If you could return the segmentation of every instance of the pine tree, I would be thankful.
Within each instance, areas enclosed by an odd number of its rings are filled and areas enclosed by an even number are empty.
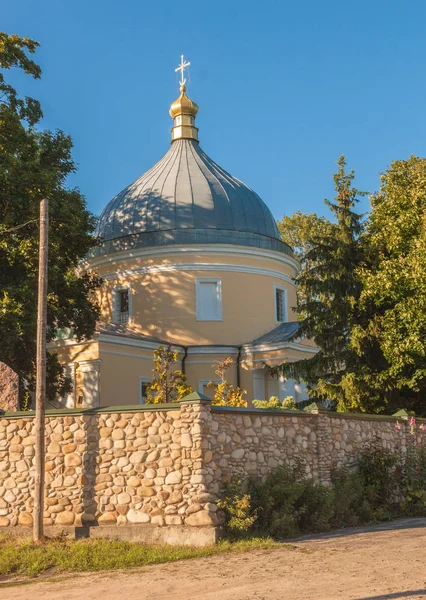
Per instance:
[[[273,370],[305,380],[314,395],[336,400],[341,406],[345,404],[345,391],[342,376],[345,372],[359,362],[359,358],[351,345],[351,329],[359,317],[359,300],[362,287],[357,269],[361,264],[363,257],[363,249],[360,237],[363,230],[363,217],[355,211],[356,204],[364,193],[353,187],[354,171],[347,173],[345,157],[341,156],[338,162],[339,169],[334,178],[336,193],[335,203],[324,200],[335,218],[327,224],[321,221],[321,227],[316,230],[310,240],[307,252],[301,256],[301,269],[296,281],[298,288],[298,313],[303,318],[297,335],[313,340],[319,349],[318,353],[310,359],[285,364]]]

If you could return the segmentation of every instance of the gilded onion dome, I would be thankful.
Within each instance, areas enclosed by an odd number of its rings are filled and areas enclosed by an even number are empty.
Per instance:
[[[178,99],[173,102],[169,110],[170,115],[174,120],[174,125],[172,129],[172,141],[179,139],[193,139],[198,141],[198,130],[194,124],[196,115],[198,111],[198,105],[189,98],[186,94],[186,88],[183,83],[180,88],[181,93]]]

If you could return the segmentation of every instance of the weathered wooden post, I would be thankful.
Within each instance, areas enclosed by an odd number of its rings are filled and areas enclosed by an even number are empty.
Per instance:
[[[44,536],[43,527],[44,499],[45,459],[45,413],[46,391],[46,339],[47,317],[47,290],[48,268],[48,199],[42,199],[40,203],[39,240],[39,266],[38,289],[37,336],[36,377],[36,411],[35,424],[36,428],[35,469],[35,481],[33,527],[33,538],[35,542],[41,542]]]

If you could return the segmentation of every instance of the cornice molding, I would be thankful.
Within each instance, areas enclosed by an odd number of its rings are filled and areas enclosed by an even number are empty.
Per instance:
[[[119,280],[128,277],[134,277],[138,275],[143,275],[152,273],[173,272],[182,271],[186,272],[190,271],[207,272],[205,271],[224,272],[235,272],[253,274],[267,276],[284,281],[294,286],[294,282],[291,277],[281,272],[270,269],[266,269],[234,264],[218,263],[176,263],[178,264],[159,265],[145,266],[132,269],[120,270],[102,276],[104,280]]]
[[[277,251],[252,247],[222,244],[196,244],[180,246],[176,245],[135,249],[123,251],[104,256],[87,259],[80,264],[79,270],[83,271],[107,265],[119,265],[122,261],[159,256],[184,255],[199,254],[208,255],[251,256],[256,259],[260,259],[267,258],[292,267],[296,274],[300,267],[299,263],[296,259]]]
[[[238,345],[232,346],[211,346],[205,345],[207,346],[188,346],[188,356],[200,354],[202,355],[207,354],[233,354],[238,355]]]

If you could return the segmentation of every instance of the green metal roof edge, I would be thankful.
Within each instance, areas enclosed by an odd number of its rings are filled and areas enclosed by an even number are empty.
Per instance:
[[[398,416],[392,415],[377,414],[361,413],[339,412],[330,411],[326,414],[332,418],[356,419],[361,420],[379,420],[386,421],[386,420],[394,422],[398,420]],[[417,420],[425,420],[419,417]]]
[[[248,407],[212,406],[212,410],[216,412],[227,412],[260,414],[272,414],[290,416],[300,416],[305,417],[312,416],[316,416],[318,413],[307,410],[293,410],[271,409],[264,408],[260,409],[252,407]],[[337,412],[322,409],[319,411],[331,418],[339,418],[348,419],[388,421],[394,422],[398,420],[398,416],[392,415],[371,414],[363,413]],[[426,421],[426,418],[416,417],[416,421]]]
[[[212,410],[216,412],[232,412],[239,413],[268,414],[273,414],[293,416],[300,416],[305,417],[312,416],[312,414],[299,410],[268,409],[268,408],[241,407],[223,406],[217,406],[213,405]]]
[[[105,406],[85,409],[46,409],[46,416],[80,416],[100,414],[111,413],[140,412],[149,411],[157,411],[180,410],[180,405],[173,403],[164,404],[122,405]],[[31,411],[3,412],[0,411],[0,419],[5,418],[15,418],[17,419],[35,417],[35,411]]]

